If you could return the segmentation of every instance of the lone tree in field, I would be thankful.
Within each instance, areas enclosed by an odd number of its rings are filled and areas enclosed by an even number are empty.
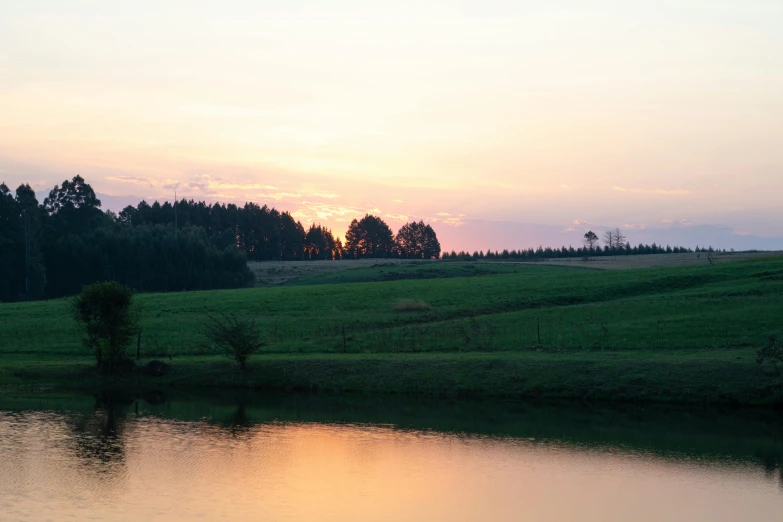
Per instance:
[[[97,365],[99,369],[108,365],[109,371],[115,371],[125,355],[126,349],[139,330],[140,310],[133,302],[134,290],[115,282],[106,282],[86,285],[80,293],[70,301],[72,316],[84,332],[83,345],[95,354]]]
[[[245,369],[248,360],[250,356],[260,350],[265,344],[261,339],[261,335],[256,328],[255,322],[251,319],[238,319],[234,314],[228,315],[220,313],[220,318],[209,316],[211,322],[204,327],[204,334],[211,342],[215,351],[220,354],[239,363],[241,369]]]
[[[422,259],[439,258],[441,249],[440,244],[434,231],[430,225],[426,224],[422,221],[407,223],[400,228],[395,238],[395,252],[402,258]]]
[[[599,240],[598,236],[591,230],[585,233],[583,241],[585,245],[590,251],[594,250],[595,245]]]

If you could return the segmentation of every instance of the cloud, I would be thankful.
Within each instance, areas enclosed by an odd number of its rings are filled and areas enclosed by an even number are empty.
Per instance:
[[[450,226],[455,227],[459,227],[463,225],[465,221],[464,222],[465,215],[461,214],[456,217],[450,215],[446,213],[439,213],[437,216],[427,220],[436,223],[441,223]]]
[[[559,187],[564,190],[571,190],[572,187],[570,185],[564,184],[560,184]]]
[[[397,203],[401,203],[404,201],[399,199],[395,199],[391,201],[393,201],[393,202]]]
[[[189,106],[181,107],[180,111],[191,115],[200,116],[226,118],[252,118],[266,115],[267,111],[246,107],[226,105],[191,105]]]
[[[622,228],[632,230],[644,230],[648,227],[647,226],[646,224],[624,224]]]
[[[400,221],[407,222],[408,220],[408,215],[389,213],[387,213],[383,216],[396,221]]]
[[[311,223],[317,220],[323,221],[344,222],[354,218],[358,218],[371,211],[365,208],[332,204],[319,202],[303,201],[300,207],[291,213],[295,218],[307,223]]]
[[[223,190],[230,190],[234,189],[247,191],[254,190],[279,190],[278,187],[264,184],[246,183],[247,184],[239,183],[226,183],[219,180],[210,180],[208,183],[210,187]]]
[[[187,187],[192,190],[198,190],[207,193],[214,193],[214,191],[210,189],[209,184],[210,183],[198,183],[192,182],[187,184]]]
[[[254,196],[260,199],[271,199],[277,201],[282,200],[286,198],[298,198],[303,196],[299,193],[289,192],[277,192],[275,193],[259,193]]]
[[[687,195],[691,193],[690,191],[682,189],[650,189],[628,188],[619,186],[615,186],[611,189],[616,192],[626,193],[643,194],[668,195]]]
[[[150,178],[145,177],[129,176],[108,176],[103,179],[110,181],[114,181],[122,183],[135,184],[146,184],[151,187],[155,187],[155,181]]]

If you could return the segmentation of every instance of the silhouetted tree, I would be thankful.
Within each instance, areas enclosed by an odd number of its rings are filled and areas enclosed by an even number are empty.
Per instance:
[[[585,245],[590,251],[594,250],[595,245],[599,240],[598,236],[591,230],[584,234],[583,241]]]
[[[305,236],[304,245],[304,258],[314,260],[334,260],[342,258],[342,246],[339,238],[335,238],[329,229],[313,224],[308,230]]]
[[[626,243],[626,239],[619,228],[615,228],[606,231],[604,235],[604,241],[605,245],[612,251],[622,249]]]
[[[355,259],[366,258],[384,258],[392,255],[394,248],[394,241],[392,231],[381,218],[368,214],[363,219],[352,221],[346,234],[346,240],[345,251],[348,256]]]
[[[56,233],[81,233],[100,223],[103,218],[103,214],[100,209],[101,203],[97,198],[92,188],[82,177],[77,175],[71,181],[65,180],[61,187],[56,185],[50,192],[43,204],[46,211],[52,217],[51,221]]]
[[[407,223],[400,228],[395,238],[395,251],[397,255],[404,258],[427,259],[439,257],[441,249],[440,244],[434,231],[430,225],[426,224],[422,221],[417,222]]]

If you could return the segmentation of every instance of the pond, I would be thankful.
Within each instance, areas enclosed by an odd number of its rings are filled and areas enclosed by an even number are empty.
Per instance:
[[[391,398],[232,395],[217,397],[170,396],[157,392],[138,396],[11,395],[0,395],[0,519],[6,521],[83,520],[157,520],[494,521],[774,521],[783,519],[783,414],[773,411],[719,411],[628,406],[606,408]]]

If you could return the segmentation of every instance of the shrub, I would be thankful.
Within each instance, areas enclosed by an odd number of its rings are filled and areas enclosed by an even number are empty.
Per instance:
[[[119,366],[125,355],[126,348],[138,332],[141,312],[139,307],[133,304],[133,290],[116,282],[105,282],[84,286],[80,294],[71,299],[70,304],[72,316],[84,332],[83,345],[94,353],[99,369],[106,363],[110,371],[119,370]]]
[[[252,319],[238,319],[234,314],[228,315],[220,313],[221,318],[209,317],[212,322],[204,327],[204,334],[212,343],[213,349],[218,353],[239,363],[241,369],[244,369],[250,356],[265,345],[261,338],[260,332],[257,331],[255,323]]]
[[[766,345],[757,351],[757,363],[760,364],[769,363],[775,372],[779,375],[781,374],[780,365],[783,365],[783,346],[775,335],[769,337]]]
[[[394,308],[395,311],[425,311],[430,309],[430,305],[421,300],[405,299],[401,299],[395,303]]]

